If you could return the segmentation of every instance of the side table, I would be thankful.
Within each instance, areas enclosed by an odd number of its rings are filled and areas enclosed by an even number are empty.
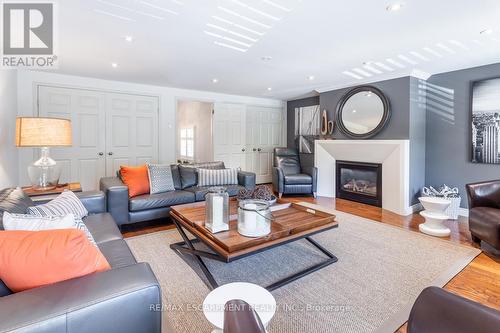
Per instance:
[[[423,233],[433,236],[440,237],[445,237],[449,236],[451,232],[449,228],[448,228],[442,223],[450,218],[445,213],[446,209],[451,205],[451,201],[447,199],[435,197],[420,197],[419,200],[424,208],[425,210],[420,212],[420,215],[425,218],[425,223],[419,224],[419,230]]]
[[[239,299],[244,301],[254,308],[262,323],[266,327],[274,315],[276,310],[276,302],[272,294],[264,288],[251,283],[241,282],[236,282],[223,285],[213,290],[208,294],[203,303],[203,311],[205,316],[210,323],[217,328],[211,333],[222,332],[224,320],[224,307],[227,302],[234,299]]]
[[[49,201],[53,199],[66,190],[69,190],[73,192],[82,192],[82,188],[80,182],[70,183],[62,184],[58,185],[55,189],[39,191],[35,190],[30,186],[22,187],[22,189],[26,195],[30,197],[34,202]]]

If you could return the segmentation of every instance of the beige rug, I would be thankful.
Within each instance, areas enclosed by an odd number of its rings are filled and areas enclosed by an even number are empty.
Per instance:
[[[446,241],[326,208],[320,208],[338,215],[339,228],[312,237],[339,257],[338,262],[272,292],[278,303],[278,309],[268,328],[269,333],[316,332],[393,332],[407,320],[412,304],[422,289],[430,285],[443,286],[481,252],[474,248],[457,245]],[[171,250],[168,244],[182,240],[175,229],[126,239],[138,261],[149,262],[161,284],[164,304],[164,332],[210,332],[212,328],[209,322],[205,319],[200,307],[209,290],[206,285],[192,268],[198,269],[190,257],[183,258]],[[324,258],[317,250],[313,249],[307,241],[302,240],[227,264],[204,259],[220,284],[236,281],[246,281],[264,285],[302,269]],[[309,205],[319,210],[319,206]]]

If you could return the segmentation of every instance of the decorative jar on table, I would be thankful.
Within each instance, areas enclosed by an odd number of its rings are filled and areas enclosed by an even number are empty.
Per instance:
[[[248,237],[259,237],[267,235],[271,232],[271,227],[272,215],[269,203],[263,200],[249,199],[247,200],[240,200],[238,208],[238,232],[242,235]]]
[[[213,233],[229,230],[229,196],[225,187],[211,187],[205,197],[206,203],[206,212],[205,227]]]

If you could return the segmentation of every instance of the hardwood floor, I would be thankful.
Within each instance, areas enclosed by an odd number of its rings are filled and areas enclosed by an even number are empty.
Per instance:
[[[477,257],[465,268],[457,275],[445,285],[444,289],[490,307],[500,310],[500,260],[491,258],[483,252]],[[425,220],[418,214],[414,214],[406,217],[375,207],[340,199],[329,198],[295,197],[290,197],[286,199],[295,202],[303,201],[317,204],[325,206],[380,222],[396,226],[413,231],[419,232],[418,225]],[[478,248],[478,245],[473,243],[467,225],[467,217],[459,217],[458,221],[448,221],[444,223],[451,229],[451,234],[447,239],[452,242],[474,247]],[[405,323],[396,333],[406,333],[406,324]]]
[[[492,258],[483,252],[477,257],[464,269],[450,281],[445,285],[445,289],[462,296],[490,307],[500,310],[500,260]],[[418,232],[418,225],[423,222],[423,218],[419,214],[415,214],[408,216],[401,216],[383,209],[376,207],[357,203],[350,201],[339,199],[320,197],[316,198],[299,196],[283,197],[284,201],[299,202],[303,201],[317,204],[377,221],[413,231]],[[467,227],[467,218],[461,216],[458,221],[448,221],[445,223],[451,230],[451,234],[447,239],[452,242],[469,246],[479,247],[472,242],[470,234]],[[125,237],[130,237],[162,230],[173,229],[173,224],[167,224],[141,227],[135,230],[127,231],[123,233]],[[406,333],[406,324],[397,331],[397,333]]]
[[[159,220],[144,222],[122,227],[122,234],[124,238],[132,237],[147,234],[170,229],[175,229],[175,227],[171,221],[170,223],[170,219]]]

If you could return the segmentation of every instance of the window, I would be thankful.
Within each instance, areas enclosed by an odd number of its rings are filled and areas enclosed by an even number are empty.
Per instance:
[[[180,154],[182,158],[190,159],[193,160],[194,158],[194,128],[182,128],[180,131]]]

